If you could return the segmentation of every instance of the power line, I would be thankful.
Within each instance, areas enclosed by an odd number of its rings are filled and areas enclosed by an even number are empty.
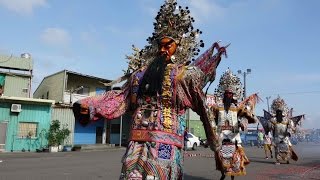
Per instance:
[[[320,93],[320,91],[306,91],[304,92],[296,92],[282,93],[279,94],[286,94],[288,95],[293,94],[291,95],[298,94],[315,94]]]
[[[320,90],[315,90],[317,91],[310,91],[296,92],[286,92],[280,93],[266,94],[267,95],[273,96],[282,95],[292,95],[307,94],[316,94],[320,93]]]

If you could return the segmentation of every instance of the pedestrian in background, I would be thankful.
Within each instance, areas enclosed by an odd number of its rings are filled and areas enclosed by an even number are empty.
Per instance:
[[[273,158],[272,145],[272,136],[270,132],[269,133],[265,133],[264,136],[264,140],[263,144],[264,143],[265,159],[266,159],[270,158],[268,156],[268,150],[270,153],[270,157]]]
[[[185,129],[184,134],[184,149],[186,152],[187,148],[188,134],[188,129]]]
[[[262,130],[259,130],[258,135],[257,139],[258,137],[258,148],[262,148],[263,147],[264,133],[263,135]]]

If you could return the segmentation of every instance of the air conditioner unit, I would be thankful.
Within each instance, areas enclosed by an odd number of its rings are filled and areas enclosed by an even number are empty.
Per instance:
[[[11,112],[21,112],[22,108],[21,110],[21,104],[12,104],[11,107]]]

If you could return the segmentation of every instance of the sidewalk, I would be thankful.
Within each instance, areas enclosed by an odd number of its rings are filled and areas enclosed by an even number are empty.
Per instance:
[[[32,158],[51,157],[60,157],[69,156],[76,153],[81,153],[96,152],[115,151],[120,150],[124,150],[127,148],[123,147],[121,147],[115,146],[117,147],[100,148],[96,148],[82,149],[79,151],[71,151],[53,152],[55,153],[47,152],[0,152],[0,161],[5,161],[6,159],[21,158]]]

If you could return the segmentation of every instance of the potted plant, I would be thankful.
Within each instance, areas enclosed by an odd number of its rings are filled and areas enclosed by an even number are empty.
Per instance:
[[[29,140],[28,148],[28,152],[30,152],[31,141],[34,134],[33,131],[29,131],[27,135],[27,139]]]
[[[60,149],[62,152],[62,146],[59,148],[59,146],[63,144],[64,139],[69,136],[70,132],[70,130],[65,127],[64,127],[61,129],[60,121],[58,120],[53,120],[51,123],[48,134],[48,139],[49,151],[52,152],[58,152],[59,150]]]
[[[70,144],[66,144],[65,146],[64,144],[63,151],[67,152],[72,151],[72,145]]]

